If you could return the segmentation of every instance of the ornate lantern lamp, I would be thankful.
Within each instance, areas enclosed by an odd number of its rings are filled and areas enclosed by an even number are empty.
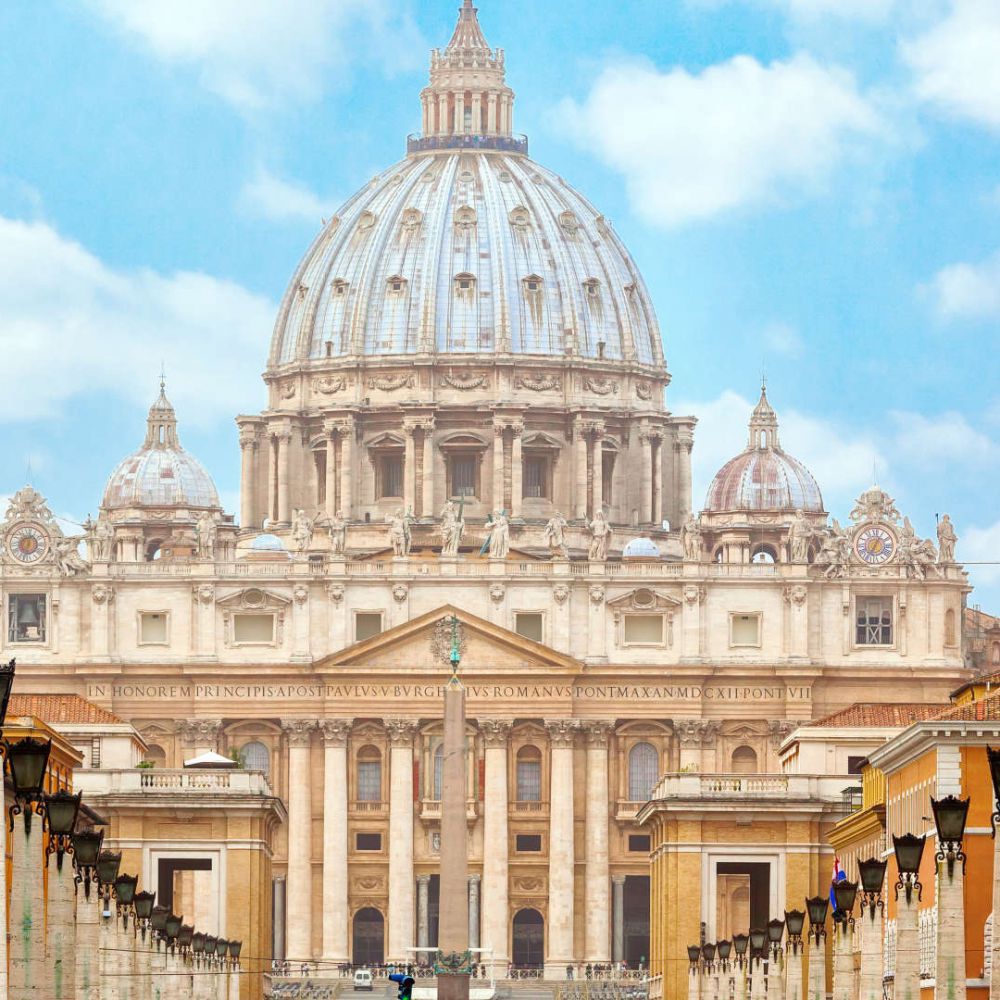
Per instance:
[[[736,957],[737,963],[742,967],[744,962],[750,937],[746,934],[739,933],[733,935],[733,947]]]
[[[72,850],[71,840],[75,827],[83,793],[72,794],[64,790],[59,790],[53,794],[45,796],[45,812],[49,835],[49,840],[46,852],[46,862],[53,852],[57,855],[57,867],[61,871],[64,854]]]
[[[931,798],[931,803],[937,834],[938,847],[935,857],[937,862],[947,861],[949,878],[953,875],[955,862],[960,860],[965,871],[966,856],[962,849],[962,844],[971,798],[962,799],[949,795],[939,800]]]
[[[874,919],[876,908],[884,909],[882,894],[887,862],[874,857],[872,857],[864,861],[859,861],[858,866],[862,891],[861,909],[863,915],[866,905],[869,909],[871,919]]]
[[[788,942],[792,949],[793,954],[797,954],[802,943],[802,935],[805,919],[805,912],[797,910],[789,911],[785,910],[785,922],[788,933]]]
[[[219,937],[216,942],[216,955],[220,964],[224,966],[228,955],[229,940]]]
[[[834,883],[833,890],[835,903],[834,918],[835,922],[854,925],[853,910],[858,890],[858,883],[845,880]]]
[[[810,923],[810,933],[815,939],[818,946],[825,935],[825,927],[829,901],[828,897],[818,896],[805,899]]]
[[[750,947],[752,959],[763,959],[765,951],[765,943],[767,939],[767,931],[763,928],[751,928],[750,933]]]
[[[177,944],[183,954],[186,954],[192,947],[194,931],[193,926],[181,924],[177,937]]]
[[[83,882],[85,893],[85,898],[89,900],[91,883],[97,879],[97,864],[103,840],[103,832],[89,829],[75,832],[71,835],[73,857],[76,870],[75,882],[78,887]]]
[[[770,948],[772,957],[776,962],[780,949],[781,943],[785,928],[784,919],[776,918],[769,921],[767,927],[767,938]]]
[[[10,696],[15,674],[15,659],[11,659],[8,663],[0,663],[0,727],[5,723]]]
[[[127,929],[129,914],[132,908],[137,888],[138,876],[133,875],[119,874],[114,882],[114,890],[116,901],[116,909],[123,922],[123,927]]]
[[[171,952],[176,948],[177,940],[182,924],[182,917],[171,912],[164,918],[164,934]]]
[[[51,747],[51,740],[45,741],[29,737],[14,743],[7,743],[6,748],[14,790],[15,800],[10,809],[10,822],[13,827],[13,816],[23,813],[25,833],[30,834],[32,813],[41,811],[44,781]]]
[[[693,973],[697,973],[699,960],[701,955],[701,950],[699,945],[689,945],[687,948],[689,963],[689,972]]]
[[[204,954],[209,963],[213,965],[216,955],[216,949],[218,937],[206,934],[205,939],[205,943]]]
[[[110,904],[110,899],[112,888],[118,876],[121,859],[121,852],[101,851],[96,864],[99,890],[103,903],[102,916],[106,918],[111,917]]]
[[[919,872],[921,860],[925,844],[925,837],[918,837],[912,834],[906,834],[900,837],[893,835],[893,845],[898,871],[898,879],[895,887],[897,899],[900,888],[904,888],[908,903],[915,888],[920,900],[922,896],[922,886],[919,880]]]
[[[166,928],[166,923],[170,913],[167,907],[160,905],[154,905],[151,912],[149,924],[151,931],[152,940],[159,950],[160,943],[166,941],[167,937]]]
[[[991,817],[991,821],[995,837],[996,824],[1000,819],[1000,749],[995,749],[988,746],[986,748],[988,762],[990,770],[994,792],[994,811]]]
[[[150,927],[155,899],[155,893],[145,891],[136,893],[133,903],[136,923],[140,931],[141,939],[145,943],[146,931]]]
[[[728,968],[728,964],[732,950],[732,941],[724,939],[717,942],[717,952],[719,960],[722,964],[724,970]]]
[[[201,958],[205,951],[205,941],[206,935],[201,932],[193,932],[191,939],[191,951],[196,960]]]
[[[242,942],[238,940],[231,940],[229,943],[229,955],[234,964],[238,965],[242,946]]]
[[[707,972],[710,971],[715,960],[716,952],[716,945],[713,943],[706,943],[702,945],[702,954]]]

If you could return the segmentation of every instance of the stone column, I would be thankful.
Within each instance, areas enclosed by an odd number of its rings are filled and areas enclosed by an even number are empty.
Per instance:
[[[604,426],[596,423],[590,444],[591,459],[590,464],[591,469],[590,492],[590,513],[592,517],[603,505],[603,449],[601,444],[604,434]]]
[[[893,1000],[920,1000],[920,968],[919,911],[918,896],[915,891],[904,890],[898,893],[897,904],[897,925],[895,969],[893,991]]]
[[[74,901],[74,872],[70,855],[63,855],[61,860],[58,853],[48,859],[48,900],[46,918],[46,955],[45,962],[47,970],[52,978],[52,1000],[71,1000],[75,995],[75,973],[74,956],[76,948],[76,917]]]
[[[679,428],[675,442],[675,468],[677,472],[677,511],[676,518],[678,526],[683,523],[691,509],[692,500],[691,493],[691,455],[693,444],[693,429],[690,425]]]
[[[280,445],[277,437],[271,429],[267,438],[267,456],[268,460],[267,473],[267,495],[264,507],[264,516],[272,522],[277,520],[277,507],[276,503],[277,487],[277,472],[280,453]]]
[[[416,428],[413,424],[404,424],[404,509],[412,512],[415,508],[416,480],[415,445],[414,439]]]
[[[325,492],[325,511],[330,518],[337,514],[337,475],[335,430],[325,427],[326,441]]]
[[[624,893],[625,875],[612,875],[611,879],[613,895],[613,915],[612,919],[613,931],[612,961],[616,963],[624,960]]]
[[[421,948],[429,947],[429,892],[430,874],[419,874],[417,878],[417,946]],[[421,964],[426,964],[428,960],[427,954],[419,954],[417,961]]]
[[[450,131],[448,120],[448,95],[443,93],[439,95],[439,111],[437,132],[440,134],[448,134]]]
[[[825,935],[818,940],[815,933],[809,933],[808,993],[807,1000],[826,1000],[826,973],[825,950]],[[908,1000],[918,1000],[918,997],[912,997]]]
[[[278,451],[277,476],[277,489],[278,493],[277,510],[277,522],[283,525],[290,525],[291,517],[290,492],[290,459],[291,431],[282,429],[276,436],[276,444]]]
[[[272,901],[273,913],[273,958],[285,960],[288,955],[286,939],[286,929],[287,915],[286,894],[287,878],[278,877],[273,880],[273,897]]]
[[[255,488],[257,473],[257,437],[252,427],[240,428],[239,440],[241,451],[240,521],[242,529],[259,527],[259,520],[256,515]]]
[[[435,423],[433,419],[428,419],[423,422],[422,426],[423,430],[422,495],[421,516],[427,518],[435,516],[435,506],[433,464],[434,457],[433,444],[433,434]]]
[[[483,848],[483,904],[482,937],[483,947],[493,950],[492,963],[496,974],[505,975],[509,958],[508,945],[509,910],[508,865],[508,741],[511,725],[509,720],[481,719],[478,724],[483,737],[485,749]]]
[[[401,719],[387,719],[385,723],[391,746],[390,750],[389,886],[388,938],[386,960],[392,962],[412,960],[412,955],[406,949],[414,945],[414,892],[413,847],[414,814],[413,803],[413,738],[416,726],[412,721]]]
[[[465,108],[464,103],[464,94],[460,93],[455,93],[455,115],[454,134],[460,134],[465,133],[465,129],[464,112]]]
[[[494,436],[492,480],[492,504],[494,509],[500,509],[504,507],[504,434],[505,426],[499,422],[495,422],[493,426]]]
[[[663,487],[662,464],[662,434],[655,433],[651,435],[650,444],[652,469],[651,482],[652,487],[651,498],[651,521],[659,527],[663,519]]]
[[[25,816],[15,816],[13,820],[10,906],[9,975],[9,1000],[49,1000],[51,983],[46,975],[45,932],[45,904],[43,884],[44,851],[43,846],[43,816],[29,813],[31,826],[25,830]]]
[[[353,485],[354,439],[355,434],[354,423],[353,419],[348,419],[339,426],[340,440],[340,508],[345,518],[351,520],[354,508]]]
[[[784,988],[784,995],[787,1000],[802,1000],[803,996],[802,965],[802,945],[797,942],[789,942],[786,946]]]
[[[937,910],[936,985],[935,996],[951,1000],[965,1000],[967,993],[965,933],[964,880],[964,864],[961,860],[953,862],[938,861],[938,874],[936,892]]]
[[[323,907],[322,956],[326,963],[347,963],[349,956],[349,925],[347,856],[348,852],[347,820],[348,814],[348,781],[347,742],[352,722],[344,719],[325,719],[318,724],[324,741],[323,846]]]
[[[524,423],[514,423],[512,427],[511,476],[511,517],[520,517],[522,513],[523,489],[523,466],[522,437],[524,430]]]
[[[575,891],[575,858],[573,792],[573,766],[574,744],[578,724],[574,719],[545,720],[550,749],[550,822],[548,878],[549,902],[547,934],[547,950],[544,973],[546,979],[565,979],[566,965],[574,963]]]
[[[477,874],[468,875],[468,936],[470,949],[478,949],[480,945],[480,885],[481,877]],[[478,956],[474,956],[474,960],[478,960]]]
[[[640,489],[639,518],[640,524],[649,524],[652,519],[652,463],[650,434],[647,430],[643,430],[638,433],[640,456]]]
[[[851,924],[846,920],[842,922],[834,922],[834,965],[833,988],[832,994],[833,1000],[853,1000],[853,982],[854,978],[853,961],[853,937]]]
[[[860,1000],[882,1000],[883,959],[882,954],[884,926],[883,911],[877,906],[870,906],[866,909],[863,903],[858,929],[861,936]]]
[[[76,948],[74,959],[75,997],[79,1000],[98,1000],[100,960],[99,945],[100,900],[96,884],[91,881],[88,894],[86,885],[80,885],[77,903],[76,924]],[[6,996],[6,991],[0,991],[0,996]],[[6,973],[5,967],[0,967]],[[6,908],[0,907],[0,911]]]
[[[586,872],[585,895],[585,942],[584,961],[593,963],[609,961],[610,932],[608,927],[610,894],[608,849],[609,833],[608,742],[613,723],[607,720],[594,720],[583,723],[587,743],[586,758],[586,803],[585,850]]]
[[[574,515],[576,519],[583,520],[587,518],[588,507],[587,484],[587,461],[588,445],[585,430],[585,422],[581,416],[574,420],[575,494],[573,498]]]
[[[286,735],[288,760],[288,847],[287,892],[293,903],[286,915],[287,957],[293,964],[312,959],[312,803],[310,758],[312,733],[316,728],[316,721],[307,719],[283,719],[281,725]]]
[[[482,121],[481,94],[477,92],[472,94],[472,130],[474,134],[480,134],[484,131]]]

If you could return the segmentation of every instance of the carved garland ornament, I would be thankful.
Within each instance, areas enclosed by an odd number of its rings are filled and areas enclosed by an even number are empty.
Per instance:
[[[396,584],[393,588],[392,593],[393,597],[396,602],[401,604],[407,599],[408,593],[408,587],[403,584]]]
[[[569,587],[564,584],[558,584],[553,589],[553,597],[556,602],[561,605],[566,601],[569,595]]]
[[[347,386],[347,379],[342,376],[327,376],[318,378],[313,381],[313,387],[315,391],[325,395],[331,395],[343,391]]]
[[[95,604],[101,605],[106,603],[110,604],[114,599],[114,590],[110,587],[100,584],[96,584],[92,589],[92,598]]]
[[[443,387],[449,387],[464,391],[471,390],[485,386],[489,376],[485,373],[471,373],[467,375],[442,374],[440,378],[440,385]]]
[[[489,595],[494,604],[500,604],[504,599],[506,591],[505,586],[499,583],[495,583],[490,588]]]
[[[611,379],[601,378],[585,377],[583,381],[585,389],[596,394],[601,395],[617,394],[620,390],[617,382]]]
[[[524,388],[536,392],[544,392],[558,389],[562,386],[558,377],[546,375],[536,377],[531,375],[516,378],[515,383],[515,387],[519,389]]]
[[[649,400],[652,395],[652,388],[650,384],[645,382],[637,382],[635,385],[635,392],[638,397],[643,400]]]
[[[370,389],[378,389],[384,391],[395,391],[403,387],[412,388],[415,384],[415,377],[413,373],[407,373],[405,374],[374,376],[370,377],[367,384]]]

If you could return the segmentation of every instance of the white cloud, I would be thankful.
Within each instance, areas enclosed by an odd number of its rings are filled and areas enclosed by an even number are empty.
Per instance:
[[[978,264],[960,262],[943,267],[922,290],[931,297],[934,306],[940,317],[947,320],[970,320],[1000,317],[1000,249],[991,256]]]
[[[969,527],[960,539],[956,548],[956,554],[959,559],[974,562],[989,562],[995,565],[972,566],[968,568],[974,584],[978,586],[993,584],[1000,584],[1000,519],[991,525],[981,528]]]
[[[326,74],[341,72],[361,54],[392,69],[410,68],[425,49],[413,24],[387,0],[217,0],[90,0],[93,9],[123,33],[144,43],[161,61],[196,67],[204,86],[241,108],[254,109],[289,100],[312,100],[319,96]]]
[[[902,55],[915,74],[914,87],[919,98],[934,105],[944,114],[972,121],[1000,131],[1000,5],[994,0],[955,0],[950,13],[927,32],[913,40],[901,44]]]
[[[830,17],[845,20],[856,20],[866,22],[878,22],[884,20],[897,5],[897,0],[688,0],[689,6],[715,8],[734,3],[779,10],[787,13],[796,20],[809,21]]]
[[[852,76],[846,70],[824,67],[806,54],[764,65],[744,54],[693,75],[680,67],[664,72],[645,62],[625,62],[606,67],[582,105],[565,99],[558,108],[558,120],[581,146],[591,150],[624,176],[634,211],[650,223],[672,227],[747,206],[780,203],[820,187],[833,169],[847,157],[859,139],[877,131],[881,123],[873,106],[858,91]]]
[[[790,358],[798,358],[803,354],[805,345],[799,332],[788,324],[780,322],[775,322],[766,325],[762,332],[763,344],[773,353]]]
[[[51,416],[59,412],[68,399],[80,393],[113,393],[146,405],[153,399],[161,360],[166,364],[171,397],[183,421],[207,422],[230,418],[239,410],[257,407],[254,389],[266,358],[269,334],[276,310],[274,304],[233,282],[190,271],[164,275],[149,270],[121,271],[109,267],[81,245],[67,239],[45,223],[27,223],[0,217],[0,358],[0,419],[11,421]]]
[[[917,469],[939,471],[947,466],[989,467],[989,463],[1000,461],[1000,447],[985,434],[975,429],[962,414],[952,411],[930,416],[908,411],[890,411],[889,418],[895,428],[891,446],[893,456]]]
[[[332,215],[341,201],[322,198],[304,185],[284,180],[261,168],[252,180],[246,182],[240,192],[239,205],[245,213],[277,222],[309,222],[318,228],[322,219]]]

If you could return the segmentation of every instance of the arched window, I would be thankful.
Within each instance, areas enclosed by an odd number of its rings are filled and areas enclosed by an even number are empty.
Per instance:
[[[735,749],[732,755],[731,764],[733,773],[742,774],[756,773],[758,768],[758,761],[757,754],[751,747],[744,745]]]
[[[443,767],[443,743],[439,743],[435,751],[433,757],[433,799],[440,801],[442,797]]]
[[[155,767],[166,768],[166,753],[163,747],[156,744],[149,744],[148,748],[144,756],[144,762],[152,763]]]
[[[658,754],[655,748],[650,743],[642,742],[633,746],[629,752],[628,759],[628,793],[629,801],[638,802],[643,802],[647,801],[658,778]]]
[[[776,555],[774,549],[769,545],[765,544],[761,544],[756,546],[753,550],[751,558],[751,562],[758,563],[772,564],[776,562]]]
[[[372,745],[365,745],[358,751],[357,764],[357,801],[381,801],[381,754],[378,748]]]
[[[518,752],[516,766],[516,784],[517,802],[536,802],[541,801],[541,752],[536,746],[523,746]]]
[[[956,644],[955,613],[953,609],[949,609],[945,612],[944,629],[944,642],[946,646],[953,646]]]
[[[243,746],[239,753],[243,768],[250,770],[262,771],[265,776],[269,775],[270,759],[270,753],[266,745],[258,741],[251,741]]]

